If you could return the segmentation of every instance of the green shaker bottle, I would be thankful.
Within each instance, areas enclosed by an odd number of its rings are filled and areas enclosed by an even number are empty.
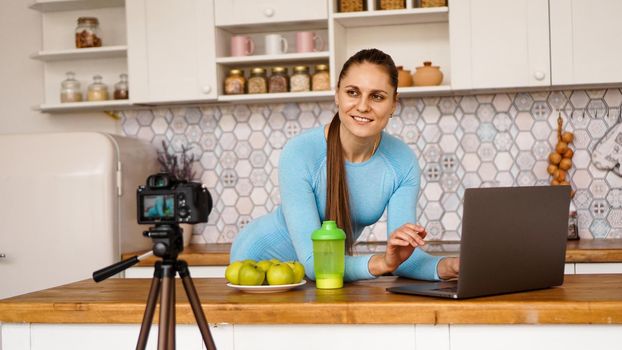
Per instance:
[[[321,228],[313,232],[311,238],[313,241],[314,267],[316,280],[316,287],[319,289],[335,289],[343,287],[343,280],[345,265],[345,240],[346,236],[343,230],[338,228],[335,221],[324,221]]]

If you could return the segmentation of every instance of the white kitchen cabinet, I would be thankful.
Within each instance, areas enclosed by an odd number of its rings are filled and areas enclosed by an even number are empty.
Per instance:
[[[612,83],[622,82],[622,71],[619,67],[622,57],[622,48],[616,44],[622,35],[622,27],[619,22],[620,13],[622,13],[622,1],[616,0],[600,0],[596,2],[587,0],[550,0],[551,59],[553,85],[566,85]]]
[[[126,20],[124,4],[122,0],[101,1],[95,0],[90,1],[82,0],[37,0],[29,8],[40,12],[42,16],[42,45],[41,50],[31,55],[31,59],[42,61],[44,66],[44,100],[38,108],[43,112],[122,109],[130,105],[129,100],[113,100],[90,102],[86,101],[87,86],[93,81],[93,76],[97,74],[101,75],[104,83],[108,85],[110,98],[112,98],[114,84],[119,80],[120,74],[127,73],[127,59]],[[103,43],[102,47],[76,49],[74,33],[78,17],[95,17],[99,19],[100,36]],[[80,82],[84,102],[66,103],[60,103],[60,89],[61,83],[66,77],[66,72],[75,72],[75,79]]]
[[[406,96],[418,93],[440,93],[450,91],[453,80],[453,69],[450,64],[449,25],[448,7],[420,8],[414,8],[412,1],[407,1],[406,9],[390,10],[379,10],[374,7],[375,2],[368,2],[368,10],[359,12],[337,12],[337,0],[329,0],[329,26],[331,61],[331,86],[335,88],[340,70],[347,59],[359,50],[369,48],[377,48],[391,55],[396,65],[402,66],[407,70],[414,72],[417,66],[422,66],[424,61],[432,61],[433,65],[438,65],[445,76],[440,86],[422,87],[406,87],[398,90],[402,96]],[[454,2],[449,2],[453,12]]]
[[[214,37],[214,13],[213,0],[188,0],[184,1],[166,0],[126,0],[126,6],[128,19],[128,62],[130,74],[130,98],[133,103],[167,103],[205,101],[217,100],[217,93],[215,71]]]
[[[546,86],[551,85],[549,42],[548,0],[461,0],[450,2],[450,32],[452,77],[451,84],[453,89],[477,89]]]
[[[622,273],[622,263],[575,263],[575,274],[617,274]]]
[[[234,26],[264,24],[273,24],[279,22],[320,21],[326,21],[327,17],[327,12],[326,1],[322,0],[219,0],[215,0],[215,11],[216,15],[215,22],[216,26]]]

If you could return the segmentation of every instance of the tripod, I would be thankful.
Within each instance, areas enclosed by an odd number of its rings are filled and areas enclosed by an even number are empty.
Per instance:
[[[203,339],[204,344],[208,350],[217,350],[211,334],[186,262],[176,258],[183,249],[183,240],[181,230],[178,224],[158,224],[154,227],[150,227],[148,231],[143,232],[144,236],[153,238],[154,244],[152,252],[130,258],[114,264],[93,273],[93,279],[98,282],[126,269],[148,256],[153,254],[163,259],[156,262],[153,276],[136,348],[138,350],[145,350],[158,298],[160,296],[159,330],[158,339],[158,350],[175,350],[175,328],[176,324],[175,309],[175,276],[179,274]]]

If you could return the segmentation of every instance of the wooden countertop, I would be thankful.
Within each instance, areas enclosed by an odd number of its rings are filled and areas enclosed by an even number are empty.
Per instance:
[[[571,263],[617,263],[622,262],[622,239],[604,239],[602,240],[586,240],[568,241],[566,255],[566,262]],[[201,266],[225,266],[229,264],[229,253],[231,244],[192,244],[183,250],[180,258],[186,260],[190,265]],[[424,249],[428,252],[434,255],[443,255],[454,256],[459,254],[459,242],[429,242]],[[370,242],[356,244],[356,252],[359,254],[367,254],[384,251],[385,247],[385,242]],[[137,266],[152,266],[156,258],[150,257],[138,263]],[[123,259],[143,253],[141,252],[123,254]]]
[[[622,324],[622,275],[568,275],[563,286],[537,291],[471,299],[459,301],[394,294],[386,292],[387,287],[402,284],[423,282],[387,277],[347,284],[342,290],[317,290],[312,282],[291,291],[269,294],[248,294],[227,287],[224,279],[194,279],[208,322],[213,323],[254,324],[472,324]],[[21,323],[141,323],[151,279],[111,279],[100,283],[87,280],[0,301],[0,322]],[[195,323],[180,280],[177,285],[177,323]]]

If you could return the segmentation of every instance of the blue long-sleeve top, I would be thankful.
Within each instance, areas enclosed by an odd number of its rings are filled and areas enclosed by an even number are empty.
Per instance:
[[[314,280],[312,232],[320,227],[324,217],[326,202],[326,158],[327,146],[323,127],[318,127],[295,137],[288,142],[282,151],[279,164],[279,180],[281,204],[276,210],[249,223],[235,238],[231,251],[231,261],[247,259],[259,260],[276,258],[282,261],[297,260],[304,265],[307,277]],[[350,207],[354,239],[358,238],[365,227],[378,221],[387,209],[387,236],[405,223],[416,223],[416,206],[420,184],[420,169],[416,157],[410,148],[400,140],[383,132],[377,150],[368,161],[357,163],[345,162],[350,201]],[[437,266],[442,257],[431,256],[420,249],[415,249],[414,253],[398,267],[394,274],[415,279],[438,280]],[[344,281],[351,281],[376,278],[369,271],[369,261],[372,255],[346,256]]]

